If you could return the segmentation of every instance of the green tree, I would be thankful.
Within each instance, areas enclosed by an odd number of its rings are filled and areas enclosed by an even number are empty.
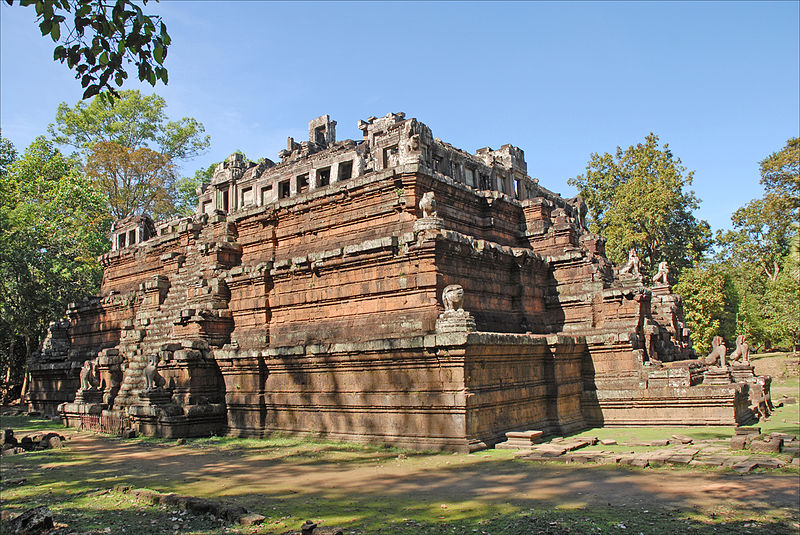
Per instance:
[[[737,322],[739,333],[748,335],[751,342],[769,348],[775,345],[790,344],[796,349],[798,342],[798,308],[800,285],[800,232],[800,140],[792,137],[781,150],[773,153],[760,162],[761,182],[765,187],[765,196],[748,203],[732,215],[732,230],[718,233],[717,240],[720,246],[718,261],[724,263],[735,284],[738,296]]]
[[[694,349],[700,354],[710,351],[712,338],[718,334],[729,340],[735,339],[736,323],[737,293],[731,279],[720,267],[712,264],[683,269],[674,290],[682,296],[686,323],[690,330]]]
[[[763,198],[754,200],[735,211],[731,218],[733,230],[718,232],[717,241],[722,247],[720,257],[735,265],[744,263],[758,266],[771,281],[775,281],[780,272],[782,258],[789,253],[790,232],[792,213],[787,208],[786,200],[774,194],[767,194]]]
[[[52,57],[73,69],[84,90],[83,98],[87,99],[99,94],[110,101],[118,95],[112,83],[121,88],[128,75],[125,64],[131,64],[135,67],[139,80],[154,86],[158,80],[168,84],[168,72],[163,65],[171,40],[161,16],[145,15],[137,1],[127,0],[19,0],[19,6],[34,7],[42,36],[49,36],[56,44]],[[13,5],[14,0],[4,0],[9,5]],[[142,0],[142,5],[146,5],[149,0]]]
[[[798,210],[800,210],[800,138],[794,137],[788,140],[784,148],[770,155],[760,162],[761,182],[765,187],[768,194],[776,196],[783,199],[788,209],[794,211],[794,220],[798,221]]]
[[[629,248],[639,248],[644,273],[651,276],[660,260],[667,260],[672,268],[671,276],[676,280],[682,270],[701,258],[711,245],[710,227],[707,222],[697,220],[692,213],[698,206],[699,202],[693,191],[684,189],[692,184],[693,171],[687,171],[679,158],[673,155],[667,144],[659,147],[659,138],[651,132],[643,142],[624,149],[618,146],[615,155],[592,153],[585,173],[569,180],[570,184],[579,188],[589,210],[589,229],[606,238],[609,258],[619,264],[625,261]]]
[[[192,117],[170,122],[166,114],[166,101],[158,95],[143,96],[137,91],[122,91],[112,106],[101,97],[69,107],[65,102],[59,105],[55,122],[48,129],[56,142],[77,148],[85,158],[87,172],[107,198],[115,219],[150,211],[156,218],[185,212],[186,179],[178,179],[178,163],[196,156],[209,147],[210,137],[204,133],[204,126]]]
[[[766,311],[765,318],[769,330],[781,344],[791,345],[793,351],[797,353],[800,342],[800,281],[793,275],[789,269],[785,269],[768,285],[766,293]]]
[[[110,247],[106,231],[110,223],[104,198],[83,175],[78,160],[66,157],[43,137],[39,137],[17,158],[8,142],[3,142],[3,160],[7,161],[0,180],[0,333],[0,365],[11,372],[8,376],[18,379],[22,376],[27,359],[39,345],[49,322],[63,315],[66,305],[98,290],[103,271],[96,258]]]

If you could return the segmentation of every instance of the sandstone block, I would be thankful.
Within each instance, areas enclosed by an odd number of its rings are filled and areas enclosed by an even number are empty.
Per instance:
[[[747,435],[734,435],[729,441],[730,449],[735,450],[741,450],[745,449],[747,442]]]
[[[781,453],[782,439],[778,438],[770,440],[752,440],[749,446],[752,451],[760,453]]]

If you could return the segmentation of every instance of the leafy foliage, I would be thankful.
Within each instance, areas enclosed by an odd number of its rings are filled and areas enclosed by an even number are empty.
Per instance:
[[[736,293],[730,277],[715,265],[705,265],[683,270],[674,290],[683,297],[685,320],[692,334],[694,349],[699,353],[708,352],[711,347],[711,341],[714,336],[721,335],[728,340],[735,340],[736,322]]]
[[[42,36],[49,36],[57,44],[52,57],[74,70],[84,89],[83,98],[87,99],[99,94],[110,103],[117,94],[112,82],[119,88],[127,77],[126,64],[132,64],[136,69],[139,80],[154,86],[159,81],[168,84],[168,71],[163,65],[171,40],[161,16],[145,15],[141,7],[134,0],[19,0],[19,5],[25,7],[34,6]],[[5,0],[8,5],[13,5],[14,0]],[[142,5],[146,5],[149,0],[142,0]]]
[[[204,126],[195,119],[185,117],[177,121],[169,121],[166,112],[166,99],[157,95],[143,95],[137,90],[120,91],[120,98],[111,105],[103,99],[95,98],[90,103],[79,102],[72,108],[65,102],[58,105],[55,123],[49,126],[49,131],[56,143],[72,146],[86,153],[98,142],[113,142],[132,149],[147,147],[166,156],[171,160],[183,160],[193,158],[207,149],[210,143],[210,136],[204,134]]]
[[[722,256],[734,264],[747,263],[758,265],[773,282],[779,274],[781,259],[789,252],[790,228],[792,217],[787,205],[786,199],[773,194],[767,194],[762,198],[751,201],[743,207],[736,210],[732,216],[733,230],[719,233],[717,239],[722,248]]]
[[[68,303],[98,291],[102,273],[96,257],[108,249],[109,245],[105,231],[110,223],[104,198],[83,175],[78,161],[64,156],[45,137],[38,137],[18,159],[8,141],[2,142],[4,167],[0,184],[0,308],[0,355],[3,364],[19,372],[32,351],[37,348],[49,322],[63,315]]]
[[[796,349],[800,339],[799,317],[800,265],[800,162],[800,140],[791,137],[784,148],[766,157],[761,163],[761,182],[766,188],[765,195],[748,203],[732,215],[733,230],[719,233],[717,239],[721,248],[716,260],[725,266],[733,281],[738,295],[738,332],[747,334],[751,342],[769,348],[776,344],[790,344]]]
[[[579,188],[589,210],[591,230],[607,238],[607,251],[611,260],[620,263],[624,261],[630,248],[640,248],[643,273],[652,275],[660,260],[667,260],[672,268],[673,276],[677,277],[681,270],[699,259],[710,246],[710,229],[707,222],[696,220],[692,213],[699,203],[693,192],[683,190],[692,183],[693,173],[682,166],[680,159],[672,154],[667,144],[660,148],[658,136],[650,132],[642,143],[623,149],[618,146],[615,155],[592,153],[585,173],[569,180],[570,184]]]
[[[194,211],[194,206],[188,207],[193,198],[196,205],[196,194],[189,178],[178,179],[178,162],[198,155],[208,147],[210,139],[201,123],[191,117],[169,122],[165,111],[166,101],[157,95],[143,96],[137,91],[122,91],[118,100],[112,105],[100,98],[93,99],[90,103],[80,102],[71,108],[64,102],[59,105],[55,124],[50,125],[50,132],[56,142],[78,148],[86,157],[86,172],[108,199],[112,215],[120,219],[130,215],[149,212],[156,218]]]
[[[783,198],[788,208],[795,211],[794,216],[796,221],[798,217],[797,210],[800,209],[800,138],[794,137],[788,140],[784,148],[770,155],[760,162],[761,182],[766,188],[768,193]]]
[[[765,318],[769,331],[774,334],[775,338],[791,345],[794,352],[800,345],[800,280],[792,274],[790,270],[785,268],[767,288],[766,297],[767,304]]]
[[[85,170],[88,178],[94,180],[96,187],[107,194],[112,214],[115,219],[121,219],[133,214],[149,213],[157,218],[174,213],[175,209],[170,194],[175,188],[175,167],[165,155],[146,148],[133,149],[111,142],[98,142],[92,147]]]

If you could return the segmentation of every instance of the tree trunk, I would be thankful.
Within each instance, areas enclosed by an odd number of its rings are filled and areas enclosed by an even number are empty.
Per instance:
[[[20,404],[27,403],[27,390],[29,386],[29,374],[26,370],[25,372],[22,387],[20,393]]]
[[[9,345],[8,357],[7,362],[7,369],[5,377],[5,382],[4,380],[5,385],[9,385],[11,381],[11,374],[13,361],[14,349],[14,345],[15,339],[13,335],[12,336]]]

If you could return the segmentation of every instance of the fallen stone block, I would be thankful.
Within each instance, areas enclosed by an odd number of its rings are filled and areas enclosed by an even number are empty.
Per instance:
[[[741,427],[737,426],[735,429],[735,435],[761,435],[761,427]]]
[[[693,455],[673,455],[667,459],[668,464],[683,465],[688,465],[693,459]]]
[[[730,438],[729,443],[730,449],[735,450],[741,450],[745,449],[747,442],[747,436],[742,434],[738,434]]]
[[[622,455],[604,453],[603,455],[596,458],[596,462],[599,464],[619,464],[622,458]]]
[[[767,441],[759,440],[754,440],[750,442],[749,446],[752,451],[760,453],[781,453],[782,440],[778,438],[771,440]]]
[[[583,448],[590,445],[590,440],[573,440],[562,444],[564,448],[568,451],[572,451]]]
[[[265,520],[265,516],[255,513],[248,513],[241,516],[238,523],[245,526],[259,525]]]
[[[617,443],[618,442],[614,439],[600,439],[599,442],[602,445],[616,445]]]
[[[526,441],[530,443],[535,443],[540,441],[543,435],[543,431],[537,430],[528,430],[526,431],[515,431],[507,432],[506,436],[509,441],[514,440]]]
[[[778,459],[772,458],[765,459],[758,459],[753,461],[758,465],[756,466],[762,468],[775,469],[784,467],[786,463]]]
[[[650,442],[650,446],[663,447],[669,445],[669,440],[665,439],[663,440],[655,440]]]
[[[671,439],[677,441],[677,443],[684,444],[690,444],[694,443],[692,438],[685,435],[680,435],[676,434],[671,436]]]
[[[41,506],[24,511],[19,515],[5,522],[3,528],[3,532],[12,535],[38,535],[54,528],[52,513],[47,506]]]
[[[723,466],[724,458],[714,457],[696,457],[689,462],[689,465],[694,466],[703,466],[718,467]]]
[[[748,473],[758,466],[757,462],[748,459],[746,460],[738,462],[731,467],[736,471],[742,473]]]

